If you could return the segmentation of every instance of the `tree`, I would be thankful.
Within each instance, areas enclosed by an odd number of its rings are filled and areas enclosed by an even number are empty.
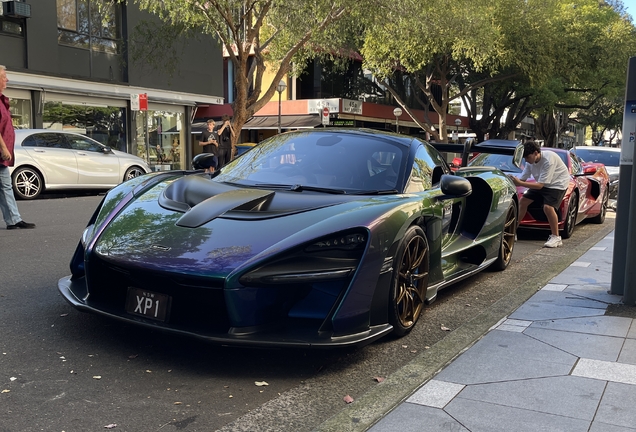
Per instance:
[[[504,133],[514,130],[517,124],[507,124],[510,118],[520,121],[530,113],[534,114],[537,137],[544,140],[546,146],[556,146],[559,137],[566,131],[571,116],[577,117],[576,112],[592,109],[600,100],[607,98],[611,99],[623,94],[627,60],[635,51],[634,25],[620,11],[620,1],[615,2],[618,11],[602,2],[590,0],[579,2],[575,5],[565,1],[556,2],[558,7],[551,12],[549,32],[541,35],[548,37],[536,42],[552,48],[544,51],[552,59],[551,63],[543,62],[546,73],[542,80],[521,74],[497,84],[499,89],[484,89],[484,107],[489,107],[489,98],[494,96],[498,107],[506,106],[507,112]],[[497,124],[492,124],[493,131],[497,129]]]
[[[314,0],[310,2],[303,0],[134,0],[142,9],[157,15],[168,28],[172,44],[177,42],[180,36],[191,36],[200,33],[214,36],[228,54],[235,71],[234,87],[235,97],[232,104],[234,115],[232,121],[235,130],[240,130],[246,121],[265,105],[274,96],[278,82],[292,70],[295,64],[304,65],[307,59],[318,55],[329,56],[339,52],[359,31],[359,26],[374,13],[373,0]],[[274,69],[272,84],[264,88],[263,76],[268,66]],[[145,36],[141,38],[146,44],[158,40],[147,30]],[[144,61],[153,61],[153,57],[145,57]],[[149,48],[144,52],[153,52]]]
[[[537,80],[545,78],[547,66],[552,60],[549,53],[554,44],[540,44],[550,33],[549,18],[557,0],[508,0],[478,1],[460,0],[449,2],[442,0],[431,0],[424,2],[413,0],[397,0],[391,14],[383,18],[383,23],[370,27],[365,35],[363,54],[367,66],[388,85],[396,70],[403,70],[412,75],[415,87],[412,91],[420,90],[427,98],[421,103],[426,112],[429,104],[438,115],[438,126],[435,130],[429,117],[420,126],[441,141],[446,141],[446,116],[450,102],[486,85],[522,73]],[[390,85],[389,90],[404,109],[413,117],[412,112]],[[441,98],[436,99],[433,91],[435,87],[441,88]]]
[[[619,130],[621,130],[622,126],[624,107],[624,101],[622,97],[616,97],[614,98],[603,98],[597,101],[590,109],[578,111],[572,120],[577,123],[585,126],[589,126],[592,132],[592,141],[593,145],[602,145],[606,132],[610,133],[610,141],[614,139]]]
[[[446,141],[446,115],[451,101],[460,97],[469,111],[470,125],[480,139],[487,133],[494,137],[506,138],[531,113],[535,114],[539,133],[551,146],[567,125],[568,113],[586,108],[602,97],[614,95],[623,91],[627,58],[634,53],[634,27],[624,13],[620,0],[612,0],[608,3],[597,0],[583,0],[573,3],[568,0],[531,0],[455,1],[450,3],[440,0],[421,2],[414,0],[397,0],[396,13],[388,17],[388,25],[371,27],[367,33],[363,53],[368,67],[385,81],[390,92],[412,117],[412,113],[392,85],[396,71],[407,72],[414,84],[411,95],[419,89],[427,98],[421,101],[426,113],[429,104],[440,116],[437,131],[428,117],[420,126],[439,140]],[[441,87],[441,97],[437,101],[432,92],[434,86]],[[557,124],[557,118],[566,120]]]

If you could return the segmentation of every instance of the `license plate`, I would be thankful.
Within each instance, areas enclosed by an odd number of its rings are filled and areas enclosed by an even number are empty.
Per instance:
[[[129,313],[160,321],[165,321],[167,317],[170,308],[171,298],[170,296],[150,291],[132,287],[129,287],[125,309]]]

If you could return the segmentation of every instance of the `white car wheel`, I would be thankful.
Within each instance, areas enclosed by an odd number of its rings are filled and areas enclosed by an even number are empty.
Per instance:
[[[34,199],[41,193],[44,188],[44,183],[42,177],[39,172],[32,168],[26,167],[22,167],[15,170],[12,176],[12,184],[15,195],[21,199]]]

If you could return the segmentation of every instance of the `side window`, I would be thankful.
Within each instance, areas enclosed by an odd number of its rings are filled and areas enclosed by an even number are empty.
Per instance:
[[[68,135],[67,138],[72,149],[77,150],[95,152],[103,152],[103,147],[96,142],[84,137],[73,135]]]
[[[56,0],[57,10],[58,44],[108,53],[115,54],[119,53],[121,32],[121,5],[114,1],[92,0]]]
[[[408,180],[405,192],[409,193],[420,192],[433,188],[433,175],[436,170],[436,168],[430,155],[424,146],[421,146],[417,151],[415,156],[411,174]]]
[[[37,134],[31,135],[24,140],[22,145],[29,147],[54,148],[63,148],[67,149],[70,148],[63,135],[54,133],[41,133]]]
[[[35,147],[37,146],[35,138],[32,134],[31,136],[26,137],[22,142],[22,146],[25,147]]]

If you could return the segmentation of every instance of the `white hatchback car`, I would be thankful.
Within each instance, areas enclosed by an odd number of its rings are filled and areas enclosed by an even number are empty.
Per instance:
[[[16,135],[15,146],[15,166],[11,168],[13,190],[17,198],[33,199],[45,190],[92,189],[109,189],[124,181],[147,173],[151,171],[146,162],[139,157],[115,150],[81,134],[69,132],[43,129],[20,129],[15,131]]]

